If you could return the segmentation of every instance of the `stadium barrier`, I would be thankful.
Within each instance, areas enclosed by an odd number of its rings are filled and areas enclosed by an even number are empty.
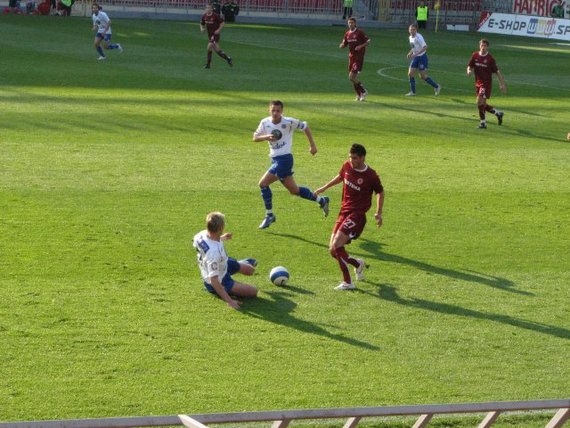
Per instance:
[[[413,428],[422,428],[428,425],[433,416],[440,415],[476,414],[484,415],[478,428],[489,428],[503,412],[556,411],[545,428],[561,428],[570,417],[570,398],[560,400],[550,400],[494,402],[455,404],[373,407],[298,410],[182,415],[163,416],[62,420],[15,422],[0,422],[0,428],[123,428],[167,426],[184,426],[190,428],[206,428],[214,424],[230,424],[260,422],[272,422],[272,428],[286,428],[293,420],[345,419],[344,428],[355,428],[363,418],[384,417],[418,417]]]
[[[240,10],[237,22],[264,22],[264,19],[297,19],[301,25],[305,22],[313,24],[317,21],[342,24],[343,0],[239,0]],[[203,14],[206,0],[100,0],[105,10],[113,17],[174,19],[195,19]],[[353,14],[360,22],[365,21],[368,26],[373,25],[396,27],[406,26],[415,21],[416,0],[353,0]],[[437,15],[439,15],[439,28],[444,29],[446,24],[466,24],[474,29],[479,21],[480,13],[485,10],[497,11],[492,0],[426,0],[430,9],[429,20],[432,29]],[[91,16],[91,8],[92,0],[77,0],[72,7],[72,16]],[[499,0],[508,5],[510,10],[513,0]],[[0,0],[1,5],[9,0]],[[439,11],[435,9],[437,4]]]

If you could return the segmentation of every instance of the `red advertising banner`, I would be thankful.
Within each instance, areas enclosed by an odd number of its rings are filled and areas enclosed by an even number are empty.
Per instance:
[[[512,12],[516,14],[520,14],[538,16],[552,16],[558,18],[563,18],[567,12],[568,4],[568,0],[513,0],[513,8]]]

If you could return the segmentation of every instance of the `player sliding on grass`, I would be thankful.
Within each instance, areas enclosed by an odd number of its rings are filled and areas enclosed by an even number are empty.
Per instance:
[[[325,196],[315,196],[308,187],[298,187],[293,176],[293,157],[292,153],[293,131],[298,130],[305,132],[310,145],[310,154],[315,155],[317,150],[312,133],[307,123],[291,117],[283,117],[283,104],[280,100],[270,101],[269,109],[270,116],[262,119],[253,136],[253,142],[268,141],[272,163],[270,167],[260,180],[259,184],[266,211],[266,216],[258,228],[263,229],[268,227],[277,220],[273,212],[272,201],[272,193],[269,186],[278,180],[293,194],[305,199],[317,202],[327,217],[329,210],[329,198]]]
[[[479,43],[480,50],[473,53],[467,66],[467,75],[469,76],[474,70],[475,78],[475,85],[480,122],[479,129],[486,129],[486,111],[495,114],[498,120],[498,124],[502,125],[504,113],[495,109],[491,105],[487,104],[487,100],[491,98],[492,82],[492,74],[496,72],[499,82],[500,89],[504,94],[507,91],[504,79],[493,57],[488,51],[489,41],[483,38]]]
[[[212,5],[207,5],[205,13],[201,18],[200,25],[200,31],[203,32],[207,30],[208,35],[207,56],[207,62],[203,67],[207,69],[211,68],[212,54],[213,50],[231,66],[233,66],[232,58],[221,49],[219,45],[221,31],[224,26],[224,18],[220,15],[214,12]]]
[[[257,287],[236,281],[230,276],[236,273],[250,275],[254,273],[257,263],[255,259],[247,259],[239,261],[227,256],[223,242],[232,238],[232,233],[224,233],[225,223],[225,216],[219,212],[213,212],[208,214],[206,219],[207,229],[200,232],[194,236],[193,245],[197,252],[197,260],[206,290],[217,295],[231,307],[235,309],[239,309],[241,302],[231,297],[257,297]]]
[[[382,225],[382,213],[384,202],[384,190],[380,178],[376,172],[365,163],[366,150],[361,144],[353,144],[350,149],[349,160],[344,162],[338,175],[325,185],[315,190],[315,196],[338,184],[343,183],[341,209],[332,233],[329,246],[330,254],[337,260],[343,276],[343,281],[334,289],[339,290],[351,290],[357,288],[352,281],[348,266],[353,266],[357,280],[364,280],[365,260],[350,257],[346,251],[345,246],[361,235],[367,220],[366,215],[372,204],[372,195],[376,192],[376,211],[374,216],[378,227]]]

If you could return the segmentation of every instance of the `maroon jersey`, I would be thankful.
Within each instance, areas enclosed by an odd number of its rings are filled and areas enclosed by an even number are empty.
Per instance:
[[[475,83],[476,88],[484,87],[490,92],[492,85],[492,74],[497,72],[498,68],[494,58],[490,53],[482,55],[477,51],[472,54],[468,66],[474,70],[476,85]]]
[[[343,43],[349,47],[349,57],[353,58],[363,59],[365,52],[365,47],[357,51],[354,49],[358,46],[366,43],[369,39],[361,29],[357,28],[353,31],[347,31],[344,36]]]
[[[215,13],[209,14],[204,14],[201,19],[201,25],[205,26],[207,30],[209,40],[213,36],[215,31],[219,28],[221,24],[224,20],[222,16]]]
[[[339,175],[343,180],[343,187],[341,209],[341,213],[354,213],[363,214],[367,212],[371,206],[373,193],[380,193],[384,190],[377,172],[368,166],[362,171],[354,170],[349,160],[342,165]]]

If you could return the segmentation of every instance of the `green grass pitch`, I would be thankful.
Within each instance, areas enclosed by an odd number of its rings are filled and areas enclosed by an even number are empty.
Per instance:
[[[489,35],[490,48],[507,80],[507,96],[495,89],[491,103],[506,113],[501,128],[491,116],[487,131],[479,131],[472,79],[465,76],[466,63],[482,35],[474,33],[423,33],[429,45],[430,75],[444,87],[440,96],[419,80],[417,98],[407,99],[407,30],[365,29],[372,40],[361,77],[370,94],[366,102],[357,104],[346,73],[347,51],[338,49],[344,27],[300,27],[233,24],[223,29],[221,46],[235,59],[233,70],[216,56],[211,70],[203,70],[206,41],[196,22],[113,20],[114,40],[124,45],[124,53],[108,52],[108,62],[96,62],[90,18],[0,17],[0,421],[355,406],[568,398],[570,373],[570,191],[568,176],[570,161],[570,46],[549,41]],[[330,190],[331,215],[325,219],[316,205],[290,196],[282,186],[272,185],[277,222],[264,232],[256,229],[265,212],[256,182],[268,166],[267,145],[250,141],[270,99],[283,99],[286,114],[309,121],[320,152],[312,158],[302,132],[294,140],[296,182],[314,189],[336,175],[352,141],[368,147],[367,162],[381,174],[386,190],[384,226],[376,230],[371,219],[362,237],[348,247],[349,252],[368,261],[367,280],[354,292],[334,292],[341,275],[326,247],[340,202],[340,185]],[[190,241],[213,209],[225,212],[234,239],[226,244],[230,256],[258,258],[258,272],[251,280],[262,292],[237,313],[203,291]],[[285,265],[292,274],[288,288],[270,285],[267,273],[275,265]]]

